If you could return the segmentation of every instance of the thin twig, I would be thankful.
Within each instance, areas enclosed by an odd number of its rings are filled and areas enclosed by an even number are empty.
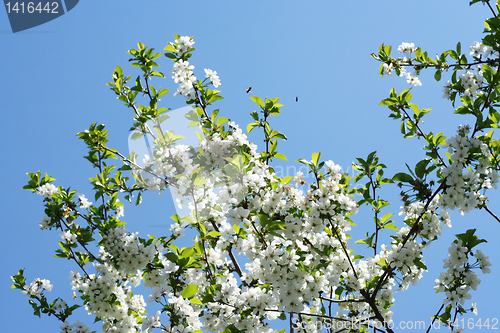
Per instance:
[[[229,256],[232,262],[235,267],[235,269],[240,278],[243,276],[243,273],[238,261],[237,260],[232,251],[232,248],[230,248],[228,252],[229,252]],[[212,225],[217,232],[219,232],[219,229],[217,225],[213,219],[212,219],[209,221],[213,224]],[[242,281],[243,285],[247,286],[248,288],[248,285],[246,281]]]
[[[497,16],[497,15],[494,10],[491,6],[488,0],[486,3],[492,12],[495,17]]]
[[[426,332],[427,333],[429,332],[433,325],[435,321],[438,317],[439,313],[440,313],[444,306],[444,303],[437,312],[434,317]]]
[[[101,144],[100,143],[101,148],[119,156],[122,160],[123,162],[128,163],[137,169],[146,172],[159,179],[166,183],[167,185],[171,185],[170,184],[167,180],[162,177],[158,176],[158,175],[151,171],[146,170],[145,168],[141,167],[137,164],[126,157],[117,151],[113,149],[110,149]]]
[[[484,208],[487,212],[499,222],[500,222],[500,218],[498,217],[485,205]]]

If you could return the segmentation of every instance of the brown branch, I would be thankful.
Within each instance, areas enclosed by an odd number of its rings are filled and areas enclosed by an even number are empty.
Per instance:
[[[442,190],[446,181],[446,178],[444,178],[443,181],[433,194],[429,198],[427,202],[423,208],[423,212],[417,219],[409,232],[405,238],[403,239],[401,249],[403,248],[408,241],[419,228],[422,217],[435,196]],[[383,284],[387,278],[389,274],[391,274],[395,267],[391,267],[391,262],[388,266],[384,272],[382,276],[379,280],[371,297],[375,300],[376,295],[381,288]]]
[[[234,255],[231,248],[230,248],[228,252],[229,252],[229,256],[232,262],[235,267],[235,269],[240,278],[243,276],[243,273],[238,261],[237,262],[237,258]],[[213,219],[212,219],[209,221],[213,224],[212,225],[217,232],[219,232],[219,229],[217,225]],[[248,283],[246,281],[242,281],[243,285],[244,285],[247,287],[248,287]]]

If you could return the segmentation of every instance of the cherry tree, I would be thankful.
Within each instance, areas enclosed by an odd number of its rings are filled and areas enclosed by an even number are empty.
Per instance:
[[[177,35],[160,53],[139,43],[137,49],[129,50],[131,65],[141,72],[134,81],[117,65],[108,86],[133,114],[132,138],[152,137],[155,141],[149,155],[126,154],[109,147],[105,125],[94,124],[77,136],[89,147],[86,158],[98,172],[90,179],[95,195],[87,197],[59,184],[47,174],[30,173],[26,189],[42,196],[46,208],[39,227],[58,232],[61,240],[55,256],[72,260],[76,265],[70,276],[75,301],[49,298],[52,285],[47,279],[25,280],[23,268],[13,277],[14,286],[28,297],[36,315],[47,314],[61,320],[61,332],[91,332],[86,323],[68,321],[77,307],[82,307],[102,323],[102,332],[275,332],[272,322],[287,319],[289,332],[367,332],[393,332],[392,309],[397,293],[417,284],[425,272],[424,249],[438,240],[444,227],[451,227],[450,211],[457,210],[464,214],[477,208],[500,222],[489,206],[486,189],[497,188],[500,146],[493,135],[500,122],[497,106],[500,101],[500,43],[500,5],[492,6],[489,1],[472,0],[486,5],[493,16],[485,21],[485,36],[464,53],[460,45],[433,58],[412,43],[403,42],[393,54],[391,46],[382,44],[372,57],[380,63],[380,75],[400,75],[411,86],[421,85],[420,72],[434,70],[437,82],[447,76],[442,95],[455,107],[455,113],[474,116],[474,123],[460,126],[452,137],[426,131],[422,119],[432,110],[413,105],[411,88],[398,93],[394,88],[380,104],[388,107],[391,117],[399,122],[404,138],[420,138],[425,145],[420,162],[388,178],[375,151],[352,165],[359,173],[352,178],[338,165],[315,151],[310,158],[295,161],[306,166],[309,172],[280,177],[273,166],[277,159],[287,160],[278,150],[278,142],[287,136],[272,127],[272,118],[279,116],[282,106],[277,98],[250,97],[258,110],[250,113],[251,121],[244,129],[221,114],[215,105],[222,98],[217,71],[205,68],[200,80],[192,62],[195,38]],[[426,331],[444,326],[455,332],[462,329],[456,317],[477,310],[469,292],[479,287],[478,273],[490,273],[488,257],[479,250],[484,241],[471,230],[459,230],[432,291],[442,293],[443,302],[429,314],[433,319]],[[169,233],[144,237],[127,229],[124,217],[124,201],[141,204],[143,191],[171,191],[179,206],[188,208],[188,214],[173,214]],[[161,57],[174,65],[168,75],[179,85],[173,96],[181,95],[192,108],[186,115],[191,127],[198,128],[199,146],[185,145],[175,129],[162,126],[170,113],[160,98],[170,92],[151,82],[166,77],[159,69]],[[355,224],[359,208],[373,211],[373,220],[364,239],[352,240],[349,233]],[[381,187],[401,193],[401,228],[385,209],[390,203],[379,196]],[[245,132],[260,131],[265,141],[262,148],[249,141]],[[365,244],[370,254],[356,254],[353,243]],[[381,234],[390,235],[391,243],[383,244]],[[138,292],[140,284],[149,291],[144,295]]]

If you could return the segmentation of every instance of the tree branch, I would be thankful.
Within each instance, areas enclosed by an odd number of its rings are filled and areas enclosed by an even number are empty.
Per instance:
[[[493,213],[486,205],[484,205],[484,209],[494,218],[499,222],[500,222],[500,218]]]
[[[443,304],[434,316],[434,317],[426,332],[427,333],[431,330],[432,326],[437,318],[438,318],[438,316],[441,311],[444,307],[444,304]]]

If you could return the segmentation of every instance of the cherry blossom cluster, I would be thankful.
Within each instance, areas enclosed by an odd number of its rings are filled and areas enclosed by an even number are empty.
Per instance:
[[[183,54],[189,51],[195,43],[193,39],[193,38],[186,36],[180,36],[179,38],[174,40],[174,43],[169,43],[174,46],[178,54]]]
[[[443,85],[442,91],[443,93],[442,98],[445,99],[450,99],[452,90],[451,86],[451,82],[448,80],[444,86]]]
[[[170,45],[174,47],[177,58],[170,73],[176,84],[179,83],[177,90],[173,96],[180,95],[185,96],[187,101],[196,100],[196,93],[193,86],[194,82],[197,82],[193,72],[194,66],[189,63],[185,54],[191,50],[193,50],[192,46],[195,43],[192,37],[182,36],[175,40],[175,43],[170,43]],[[209,69],[205,69],[206,76],[215,88],[219,87],[221,83],[216,71]]]
[[[74,324],[70,324],[66,321],[60,326],[61,330],[61,333],[90,333],[92,332],[90,328],[84,323],[80,322],[80,320],[76,320],[78,321]]]
[[[496,188],[499,180],[497,171],[491,166],[488,159],[490,155],[486,144],[474,137],[469,138],[468,134],[470,130],[469,126],[460,126],[457,131],[458,134],[449,138],[446,142],[452,163],[446,167],[442,167],[442,176],[446,178],[446,187],[441,197],[440,206],[454,210],[456,207],[462,214],[471,210],[477,207],[483,203],[484,197],[480,192],[481,189]],[[477,160],[471,160],[469,152],[476,149],[479,152]]]
[[[145,316],[145,308],[146,304],[142,295],[134,295],[131,291],[131,286],[127,285],[131,279],[128,280],[123,277],[118,270],[107,264],[93,264],[98,274],[92,274],[87,277],[81,277],[79,274],[73,273],[69,276],[72,281],[72,287],[80,291],[85,302],[85,308],[89,314],[94,314],[103,321],[102,332],[135,332],[139,325],[137,319]],[[135,279],[135,284],[138,285],[140,279]]]
[[[39,298],[42,294],[44,290],[51,291],[53,287],[49,280],[36,278],[33,282],[29,283],[31,284],[26,284],[23,289],[22,292],[24,294],[29,298]]]
[[[81,194],[79,196],[79,200],[81,205],[80,208],[85,209],[89,209],[92,204],[92,202],[89,202],[85,195]]]
[[[94,263],[96,274],[82,276],[76,271],[71,272],[70,277],[72,289],[79,291],[85,302],[85,307],[88,313],[96,315],[103,321],[102,332],[135,332],[140,326],[137,319],[145,316],[145,302],[142,295],[133,295],[130,285],[138,286],[141,281],[143,267],[153,260],[156,254],[155,246],[146,246],[139,241],[137,234],[130,234],[124,227],[111,229],[103,238],[99,254],[100,260],[105,264]]]
[[[407,83],[412,85],[415,86],[421,86],[422,84],[418,77],[414,74],[405,72],[404,74],[407,80]]]
[[[408,84],[415,86],[421,86],[422,84],[417,75],[407,72],[405,68],[400,66],[403,64],[407,64],[408,60],[406,56],[401,59],[396,59],[397,66],[399,70],[399,76],[405,76]],[[398,48],[399,53],[411,53],[416,51],[414,43],[407,43],[403,42]],[[395,68],[394,64],[392,63],[383,63],[383,75],[392,75],[392,73]]]
[[[473,70],[468,69],[461,74],[459,78],[460,88],[459,92],[464,94],[466,96],[473,98],[477,98],[478,94],[484,93],[481,89],[484,80],[482,66],[478,64],[474,66]],[[491,46],[486,46],[476,41],[470,48],[470,52],[469,55],[473,56],[476,61],[481,61],[490,57],[494,58],[498,58],[499,56],[498,52],[494,50]],[[456,86],[453,89],[451,82],[448,80],[443,88],[443,98],[449,99],[453,90]]]
[[[414,43],[408,43],[404,42],[398,47],[398,51],[401,53],[411,53],[416,51],[416,49]]]
[[[394,67],[392,63],[389,64],[385,63],[383,65],[383,73],[384,75],[388,75],[391,76],[394,69]]]
[[[146,246],[139,241],[138,237],[138,233],[129,234],[126,228],[123,227],[110,230],[108,234],[104,236],[102,242],[103,248],[100,249],[101,258],[107,262],[112,263],[115,267],[119,267],[120,273],[124,275],[133,275],[138,273],[149,262],[153,259],[156,253],[156,249],[152,246]]]
[[[400,76],[405,76],[407,80],[407,83],[412,85],[415,86],[421,86],[422,84],[417,75],[407,72],[405,68],[401,68],[400,71]],[[404,58],[403,61],[404,63],[406,60],[406,58]]]
[[[71,230],[65,230],[67,231],[62,231],[59,235],[63,240],[69,242],[70,244],[74,244],[75,243],[77,239],[77,235],[72,233]]]
[[[45,198],[49,198],[56,193],[57,193],[58,190],[56,186],[50,183],[46,184],[45,184],[37,188],[36,193],[44,197]]]
[[[209,69],[204,69],[204,70],[206,74],[206,78],[209,78],[212,84],[215,88],[219,87],[221,83],[219,77],[217,76],[217,72]]]
[[[469,253],[471,253],[471,249],[463,245],[461,240],[457,240],[449,248],[448,258],[444,260],[443,268],[448,270],[440,274],[439,278],[435,280],[435,289],[439,292],[445,292],[446,298],[442,301],[445,305],[450,303],[453,308],[464,304],[465,299],[469,299],[472,297],[469,293],[470,289],[475,290],[481,281],[472,270],[474,268],[478,266],[485,273],[489,273],[491,264],[486,256],[484,256],[480,250],[476,250],[475,256],[477,261],[476,265],[469,264]]]
[[[472,46],[470,46],[470,51],[469,55],[473,55],[475,58],[479,58],[479,60],[483,54],[487,59],[487,57],[492,56],[496,58],[498,57],[498,52],[494,50],[491,46],[486,46],[478,42],[476,40]]]
[[[403,227],[399,229],[392,242],[390,247],[384,244],[381,245],[380,257],[387,261],[402,274],[399,284],[399,290],[407,290],[410,284],[416,285],[426,271],[423,260],[423,250],[442,233],[443,225],[451,227],[449,214],[444,208],[439,216],[436,211],[439,207],[439,201],[436,196],[427,207],[421,202],[415,202],[402,207],[400,214],[405,216],[404,220],[409,226],[420,220],[421,227],[417,234],[424,240],[420,243],[414,238],[409,240],[403,244],[403,240],[408,237],[410,231],[410,227]]]
[[[161,312],[157,311],[154,315],[149,318],[147,318],[143,319],[141,328],[144,333],[152,333],[154,328],[160,327],[161,323],[160,318]]]
[[[187,101],[195,99],[195,93],[193,87],[193,82],[197,81],[193,73],[194,66],[190,65],[186,59],[180,59],[175,62],[170,74],[176,83],[179,83],[179,86],[177,90],[173,95],[180,95],[185,96]],[[193,39],[187,36],[182,36],[175,40],[175,42],[169,44],[175,48],[175,52],[182,56],[190,50],[195,43]]]
[[[50,225],[51,219],[46,215],[44,215],[41,220],[40,219],[39,225],[41,229],[41,230],[48,229]]]
[[[192,332],[198,330],[203,326],[200,320],[200,310],[195,310],[188,299],[186,299],[181,296],[176,297],[173,293],[169,293],[168,303],[171,305],[177,316],[181,316],[182,318],[181,323],[184,325],[177,325],[178,329],[182,328],[182,332]],[[170,332],[173,330],[169,330],[168,326],[166,326],[165,331]]]
[[[464,95],[468,96],[472,98],[476,98],[478,94],[483,92],[478,90],[483,80],[482,71],[480,66],[476,66],[476,73],[472,72],[473,71],[468,70],[460,75],[460,82],[464,90]]]
[[[197,81],[193,73],[194,66],[190,65],[188,61],[181,59],[175,62],[171,72],[172,77],[176,83],[179,83],[179,86],[174,94],[174,95],[181,95],[186,97],[186,100],[194,100],[196,97],[195,92],[193,88],[193,82]]]

